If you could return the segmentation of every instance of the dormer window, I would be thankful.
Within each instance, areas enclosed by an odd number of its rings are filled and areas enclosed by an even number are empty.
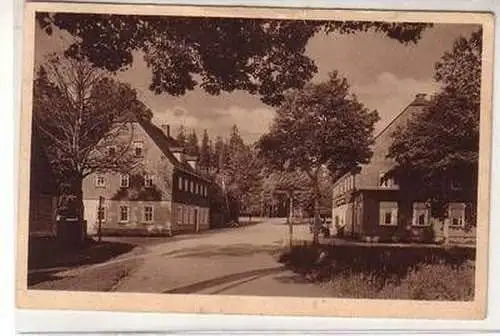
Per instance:
[[[100,174],[99,173],[96,177],[96,179],[95,183],[96,187],[104,187],[105,185],[105,180],[104,175]]]
[[[116,155],[116,147],[114,146],[110,146],[108,149],[108,156],[111,157],[117,156]]]
[[[120,177],[120,187],[123,188],[128,188],[129,186],[129,175],[127,174],[121,174]]]
[[[135,142],[134,145],[134,153],[136,157],[142,157],[143,155],[143,143],[141,142]]]
[[[144,184],[146,188],[149,188],[153,186],[153,176],[151,175],[146,174],[145,176],[144,174]]]
[[[379,177],[379,186],[385,188],[390,188],[398,186],[394,178],[392,177],[387,176],[387,172],[383,171],[385,172],[380,172]]]

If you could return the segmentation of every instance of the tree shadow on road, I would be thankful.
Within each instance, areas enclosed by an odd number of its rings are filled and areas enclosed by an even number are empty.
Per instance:
[[[180,249],[163,254],[165,256],[170,256],[176,258],[182,258],[197,257],[206,258],[218,256],[222,256],[239,257],[265,253],[265,254],[274,255],[279,254],[282,248],[278,245],[262,245],[246,244],[234,244],[225,246],[215,245],[203,245],[193,248]]]
[[[203,290],[209,288],[232,283],[236,281],[241,280],[239,282],[223,288],[218,290],[217,292],[223,291],[233,287],[241,285],[243,283],[255,280],[256,278],[271,274],[285,270],[285,267],[281,266],[277,267],[273,267],[261,269],[253,270],[246,271],[222,276],[199,282],[178,288],[172,289],[164,292],[164,293],[177,294],[185,294],[198,292]]]

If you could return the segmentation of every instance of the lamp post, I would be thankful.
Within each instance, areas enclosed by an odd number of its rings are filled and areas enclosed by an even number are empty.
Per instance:
[[[293,243],[293,192],[289,192],[289,245],[290,249],[292,249]]]

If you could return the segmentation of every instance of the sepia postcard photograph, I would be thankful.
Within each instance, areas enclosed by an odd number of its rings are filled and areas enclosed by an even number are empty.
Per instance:
[[[446,318],[477,319],[486,317],[491,136],[493,45],[493,15],[483,13],[355,11],[351,10],[47,3],[25,4],[22,94],[17,273],[17,300],[20,308],[328,316]]]

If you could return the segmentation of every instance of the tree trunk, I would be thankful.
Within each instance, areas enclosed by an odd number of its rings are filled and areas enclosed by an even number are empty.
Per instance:
[[[319,240],[320,222],[320,212],[319,197],[318,193],[315,193],[314,206],[314,215],[313,236],[313,244],[315,245],[319,244]]]
[[[320,201],[321,195],[318,178],[319,168],[313,173],[309,172],[308,171],[308,175],[311,179],[313,187],[314,193],[314,206],[313,213],[314,211],[313,233],[313,245],[319,244],[319,240],[320,226],[321,223],[320,218]]]
[[[74,178],[71,185],[72,189],[72,193],[75,198],[74,203],[74,211],[79,220],[84,220],[84,215],[83,194],[83,178],[80,176]]]

